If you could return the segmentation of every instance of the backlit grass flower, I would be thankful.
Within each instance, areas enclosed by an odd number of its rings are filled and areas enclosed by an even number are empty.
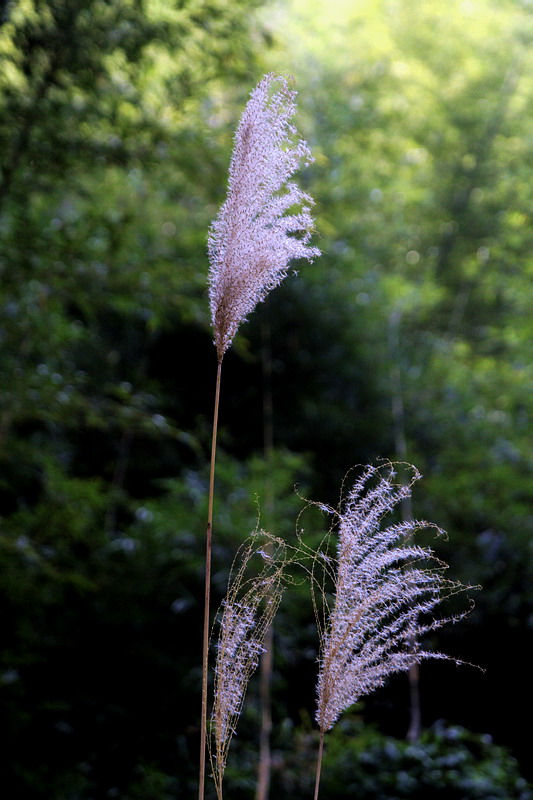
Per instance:
[[[254,309],[285,276],[290,260],[303,257],[310,259],[320,254],[318,248],[308,245],[314,222],[309,211],[313,200],[290,179],[300,166],[310,164],[312,158],[306,142],[299,138],[291,119],[295,112],[295,92],[290,89],[286,79],[269,73],[252,92],[235,135],[234,148],[230,166],[227,197],[210,229],[208,243],[210,264],[209,279],[210,306],[218,359],[222,360],[240,325]]]

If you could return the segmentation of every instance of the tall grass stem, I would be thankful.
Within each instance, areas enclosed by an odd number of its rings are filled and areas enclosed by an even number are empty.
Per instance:
[[[319,747],[317,759],[316,774],[314,796],[314,800],[318,800],[321,772],[323,755],[324,745],[324,740],[325,732],[321,729],[320,734]]]
[[[204,800],[205,794],[205,779],[207,732],[207,703],[208,681],[208,663],[210,620],[211,559],[212,547],[212,533],[216,452],[222,360],[219,359],[217,369],[211,450],[209,489],[207,527],[206,532],[205,582],[203,634],[202,685],[201,727],[200,741],[199,800]]]

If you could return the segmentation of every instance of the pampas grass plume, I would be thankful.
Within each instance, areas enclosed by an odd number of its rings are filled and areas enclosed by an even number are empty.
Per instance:
[[[395,482],[395,466],[388,463],[381,467],[366,466],[351,490],[339,515],[337,557],[333,560],[323,556],[326,571],[334,581],[334,598],[331,610],[325,602],[324,615],[319,619],[320,649],[316,718],[321,733],[315,790],[317,799],[325,731],[333,727],[340,715],[363,696],[382,686],[389,675],[405,670],[427,658],[447,659],[446,655],[424,649],[419,642],[425,634],[462,617],[433,618],[432,613],[442,600],[468,588],[443,576],[447,565],[437,559],[429,548],[413,544],[412,537],[416,531],[426,528],[441,530],[431,523],[409,520],[383,527],[382,521],[402,499],[410,497],[412,484],[421,477],[415,467],[409,484]]]
[[[235,134],[233,155],[230,164],[227,197],[210,229],[208,238],[210,307],[216,347],[219,363],[230,345],[240,325],[254,309],[285,276],[290,260],[304,257],[310,259],[321,254],[318,248],[308,245],[313,226],[310,208],[313,201],[290,179],[300,166],[310,164],[312,158],[306,142],[298,137],[297,131],[290,121],[295,112],[295,94],[285,78],[269,74],[264,77],[252,92]]]

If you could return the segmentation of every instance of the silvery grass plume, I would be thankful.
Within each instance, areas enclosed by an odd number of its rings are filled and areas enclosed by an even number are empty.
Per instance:
[[[241,712],[250,676],[257,667],[268,628],[271,624],[280,602],[285,582],[286,546],[282,540],[263,532],[252,536],[250,541],[241,547],[235,558],[227,594],[221,608],[214,685],[214,702],[211,717],[209,748],[211,764],[218,798],[222,799],[222,786],[230,743]],[[250,562],[258,558],[262,560],[262,566],[259,573],[249,578]]]
[[[227,197],[210,229],[208,243],[210,265],[209,278],[210,308],[219,363],[230,345],[240,325],[266,295],[286,277],[289,262],[297,257],[310,259],[321,254],[318,249],[308,244],[313,226],[310,210],[313,200],[290,179],[300,166],[310,164],[312,158],[306,142],[298,137],[298,133],[290,121],[295,112],[295,92],[289,89],[287,79],[269,74],[264,77],[252,92],[235,134],[233,153],[230,166]]]
[[[381,685],[390,674],[405,670],[427,658],[447,658],[444,654],[423,649],[418,642],[422,636],[457,618],[433,619],[432,612],[443,599],[468,588],[443,576],[447,565],[437,559],[429,548],[412,544],[411,537],[418,530],[429,527],[443,533],[431,523],[409,520],[382,527],[382,520],[400,500],[410,497],[412,484],[421,477],[415,467],[410,484],[395,483],[394,464],[379,467],[367,466],[351,490],[338,517],[337,558],[332,561],[323,556],[326,568],[334,582],[334,601],[331,611],[325,605],[323,617],[319,618],[320,650],[316,719],[320,730],[320,744],[315,792],[315,800],[318,794],[324,735],[347,708]]]

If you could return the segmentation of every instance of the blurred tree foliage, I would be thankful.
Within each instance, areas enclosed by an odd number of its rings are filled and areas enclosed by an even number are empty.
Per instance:
[[[437,723],[423,733],[419,740],[414,743],[387,738],[372,728],[361,724],[361,719],[348,717],[330,734],[321,795],[327,800],[346,798],[353,800],[380,800],[385,797],[398,799],[423,800],[429,796],[446,800],[461,800],[465,797],[496,800],[530,800],[533,794],[520,774],[516,763],[503,748],[494,745],[489,736],[473,734],[460,727]],[[284,764],[285,770],[280,770],[277,788],[279,797],[309,794],[312,769],[298,769],[291,773]],[[300,737],[297,759],[305,764],[306,757],[312,765],[313,741],[309,735]]]
[[[317,161],[302,177],[317,202],[317,231],[324,256],[274,292],[242,330],[225,362],[214,581],[220,599],[237,544],[259,523],[292,541],[303,494],[335,505],[343,475],[355,464],[379,457],[408,458],[426,474],[415,494],[415,513],[447,528],[451,541],[440,549],[457,577],[485,585],[470,620],[444,634],[436,646],[486,667],[486,676],[432,664],[421,681],[426,722],[444,715],[526,755],[527,747],[515,725],[517,706],[531,713],[532,699],[524,654],[533,634],[532,488],[533,340],[531,328],[533,119],[532,8],[526,0],[413,3],[407,0],[338,1],[334,14],[319,0],[287,0],[258,9],[255,0],[14,0],[0,6],[0,468],[2,647],[0,658],[0,711],[8,739],[4,785],[14,797],[149,800],[192,796],[195,784],[206,464],[215,363],[205,297],[206,229],[224,195],[232,132],[247,93],[266,69],[289,70],[298,78],[299,118]],[[277,629],[274,711],[279,759],[291,759],[288,732],[313,710],[316,640],[306,588],[296,585],[282,607]],[[365,714],[401,737],[407,725],[401,680],[368,702]],[[237,752],[253,764],[258,719],[253,690]],[[273,398],[274,454],[263,457],[265,397]],[[298,524],[317,536],[325,523],[308,511]],[[229,774],[229,780],[251,797],[250,777]],[[498,796],[463,788],[465,798]],[[379,797],[400,797],[390,785]]]

